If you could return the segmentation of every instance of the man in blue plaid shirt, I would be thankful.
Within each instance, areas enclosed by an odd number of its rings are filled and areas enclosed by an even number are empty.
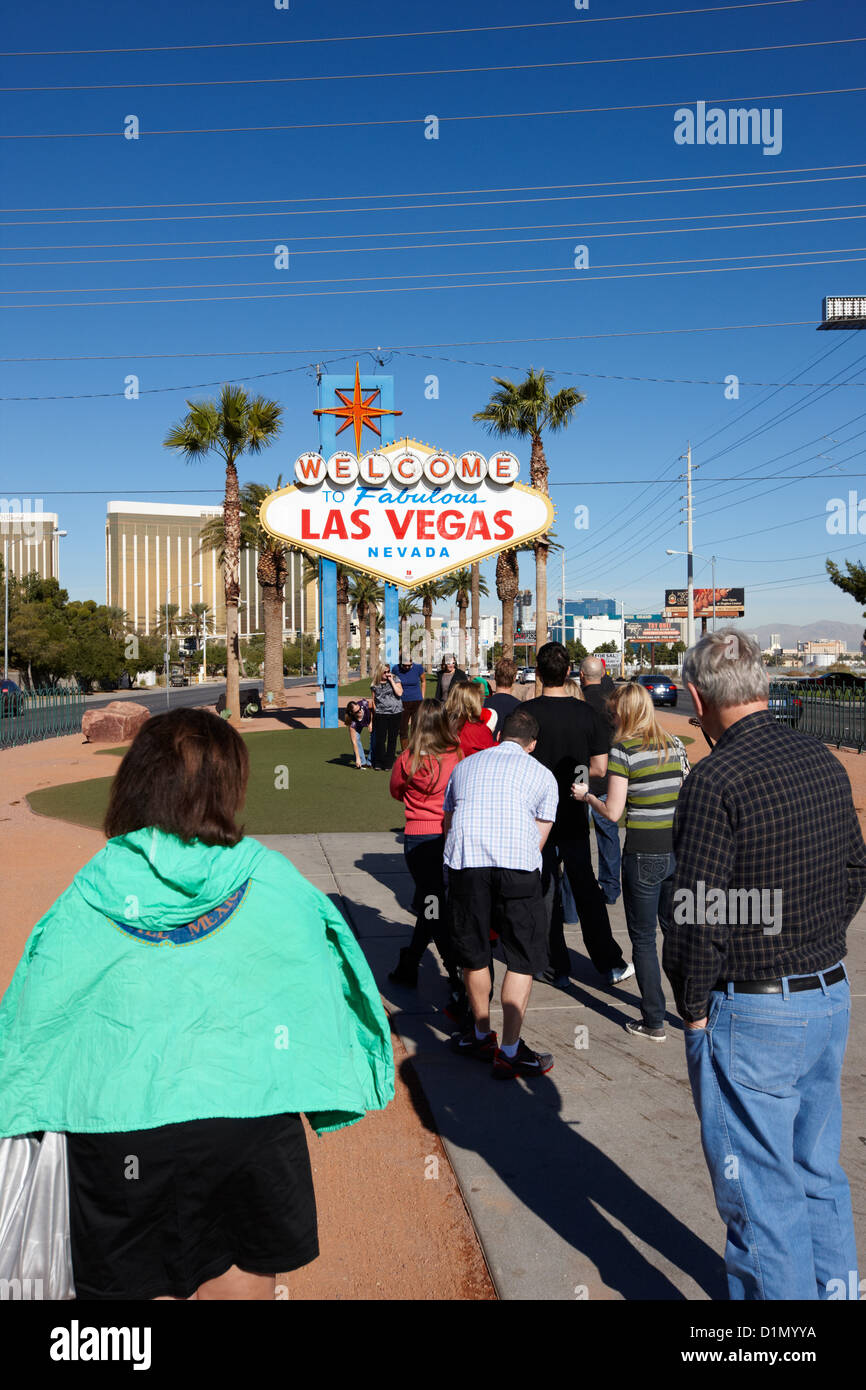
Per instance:
[[[505,719],[500,744],[465,758],[453,771],[444,799],[446,841],[444,861],[448,867],[450,921],[452,942],[474,1017],[474,1026],[451,1039],[457,1053],[491,1062],[495,1079],[544,1074],[554,1066],[551,1054],[533,1052],[521,1039],[520,1032],[531,990],[533,977],[547,962],[547,919],[541,885],[542,849],[556,815],[559,789],[552,773],[531,757],[538,734],[538,722],[521,706]],[[508,970],[502,985],[503,1035],[501,1047],[489,1025],[491,929],[499,936]]]
[[[727,629],[707,634],[686,655],[682,672],[704,731],[716,744],[692,771],[680,792],[674,824],[675,874],[671,925],[665,933],[663,961],[684,1023],[687,1065],[718,1210],[729,1230],[725,1256],[730,1298],[741,1300],[806,1300],[858,1297],[857,1261],[849,1183],[840,1163],[842,1116],[840,1080],[849,1022],[850,994],[845,965],[846,929],[866,895],[866,851],[847,776],[840,762],[816,737],[779,725],[768,710],[768,681],[758,646],[741,632]]]

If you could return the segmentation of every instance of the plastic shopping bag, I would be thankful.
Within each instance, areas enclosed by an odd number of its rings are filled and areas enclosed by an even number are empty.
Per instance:
[[[70,1245],[67,1153],[65,1134],[46,1132],[41,1138],[31,1135],[0,1139],[0,1297],[20,1299],[70,1300],[75,1298]]]

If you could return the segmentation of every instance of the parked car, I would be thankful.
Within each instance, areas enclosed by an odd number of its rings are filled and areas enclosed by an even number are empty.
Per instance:
[[[170,675],[169,682],[171,687],[180,686],[185,686],[189,684],[189,679],[180,665],[172,665],[170,669]]]
[[[643,674],[634,676],[632,680],[642,685],[649,691],[654,705],[669,705],[676,708],[678,694],[678,688],[670,678],[664,675]]]
[[[828,672],[812,678],[812,683],[823,688],[851,689],[862,690],[866,685],[866,678],[851,672]]]
[[[526,666],[519,669],[516,677],[517,683],[535,683],[535,667]]]
[[[24,707],[24,693],[15,681],[10,678],[2,678],[0,682],[0,716],[14,716],[23,713]]]

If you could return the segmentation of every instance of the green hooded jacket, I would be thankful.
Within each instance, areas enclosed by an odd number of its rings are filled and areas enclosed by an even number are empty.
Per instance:
[[[369,967],[350,929],[328,898],[305,879],[284,856],[247,837],[231,848],[184,842],[154,828],[113,838],[79,873],[33,930],[0,1009],[0,1137],[44,1130],[77,1133],[120,1132],[203,1118],[305,1113],[317,1133],[342,1128],[394,1098],[393,1061],[388,1022]]]

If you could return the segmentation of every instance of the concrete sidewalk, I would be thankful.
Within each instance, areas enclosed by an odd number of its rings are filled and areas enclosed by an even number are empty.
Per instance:
[[[505,1299],[726,1299],[722,1254],[725,1232],[716,1213],[686,1073],[681,1031],[669,1001],[668,1040],[659,1046],[629,1036],[623,1024],[638,1013],[635,980],[609,989],[586,958],[578,928],[567,929],[574,981],[567,992],[535,984],[524,1030],[527,1043],[554,1053],[554,1071],[538,1081],[496,1085],[483,1065],[454,1056],[447,1045],[453,1026],[440,1010],[447,992],[432,949],[424,958],[417,993],[393,985],[386,977],[411,932],[412,885],[397,834],[260,837],[333,898],[355,930],[371,966],[421,1084],[480,1237],[499,1296]],[[861,911],[849,932],[848,966],[855,1006],[842,1092],[846,1109],[843,1160],[851,1185],[861,1251],[866,1250],[866,1147],[855,1129],[862,1111],[862,1077],[866,1055],[863,1000],[866,995],[865,911]],[[621,904],[611,909],[612,926],[629,959],[630,949]]]

